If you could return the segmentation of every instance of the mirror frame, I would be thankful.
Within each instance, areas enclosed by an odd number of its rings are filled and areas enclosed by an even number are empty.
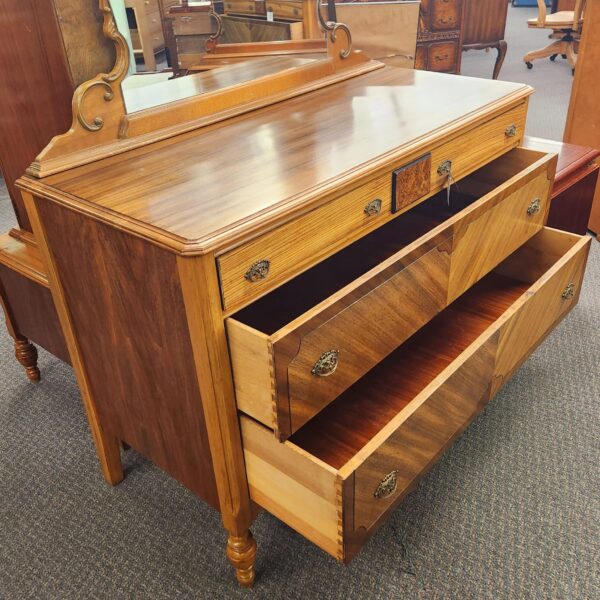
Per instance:
[[[320,9],[321,0],[314,0],[320,26],[327,39],[326,53],[322,59],[228,87],[183,99],[179,99],[131,114],[127,114],[121,83],[129,72],[130,56],[126,41],[117,29],[109,0],[98,0],[104,18],[103,29],[105,37],[114,43],[116,56],[114,68],[108,73],[100,74],[79,86],[75,91],[72,102],[73,118],[70,131],[53,139],[27,170],[28,175],[41,178],[186,132],[289,98],[315,90],[382,67],[383,63],[372,60],[361,51],[353,50],[350,31],[344,24],[325,20]]]

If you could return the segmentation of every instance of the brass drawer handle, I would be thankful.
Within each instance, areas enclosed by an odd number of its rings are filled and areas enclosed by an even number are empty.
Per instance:
[[[505,136],[510,138],[511,137],[515,137],[517,132],[517,128],[515,124],[512,124],[506,128],[505,132]]]
[[[536,198],[531,201],[531,202],[528,208],[527,209],[527,214],[531,216],[532,215],[540,212],[541,206],[541,202],[540,198]]]
[[[394,470],[386,475],[379,484],[373,493],[373,496],[378,499],[389,497],[391,495],[396,491],[397,483],[397,479],[398,471]]]
[[[253,264],[244,275],[245,279],[250,282],[255,282],[266,278],[269,272],[270,266],[270,260],[264,259]]]
[[[451,175],[452,167],[452,161],[450,160],[444,160],[439,166],[437,170],[438,175],[443,176],[449,176]]]
[[[187,23],[192,21],[192,17],[190,16],[182,16],[181,19],[181,21]]]
[[[573,298],[575,291],[575,284],[571,281],[565,288],[562,293],[561,297],[566,300]]]
[[[338,367],[339,350],[332,349],[322,354],[316,362],[311,371],[312,374],[321,377],[326,377],[333,374]]]
[[[382,203],[381,199],[374,199],[367,204],[364,209],[364,213],[368,216],[373,216],[380,213],[382,207]]]

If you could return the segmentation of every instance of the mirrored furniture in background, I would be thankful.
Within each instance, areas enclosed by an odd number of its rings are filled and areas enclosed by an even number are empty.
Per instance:
[[[325,51],[308,56],[272,53],[145,86],[126,82],[153,80],[130,72],[130,48],[116,26],[108,0],[100,0],[106,35],[115,44],[114,68],[80,85],[74,94],[71,128],[48,144],[18,181],[80,389],[104,477],[111,486],[122,481],[122,442],[138,451],[220,512],[226,533],[225,551],[241,585],[252,586],[257,545],[249,529],[259,510],[266,509],[338,560],[348,563],[422,477],[578,300],[590,239],[545,227],[557,155],[522,147],[530,88],[524,85],[389,67],[353,47],[350,29],[325,17],[316,1],[312,5],[326,44]]]

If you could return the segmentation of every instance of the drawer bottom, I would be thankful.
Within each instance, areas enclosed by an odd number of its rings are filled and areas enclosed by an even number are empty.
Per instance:
[[[590,239],[545,228],[469,290],[282,444],[276,441],[270,430],[248,417],[240,415],[250,493],[253,500],[338,559],[348,561],[455,438],[459,435],[530,353],[577,301]]]

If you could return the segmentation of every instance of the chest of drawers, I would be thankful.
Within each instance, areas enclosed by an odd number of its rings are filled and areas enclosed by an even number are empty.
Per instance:
[[[220,511],[228,534],[227,554],[242,585],[253,582],[256,546],[249,529],[258,507],[266,509],[339,560],[349,561],[418,480],[577,301],[589,243],[585,238],[544,227],[557,156],[521,148],[530,87],[387,67],[220,123],[37,180],[25,176],[19,183],[38,240],[106,479],[113,484],[121,480],[120,442],[124,440]]]

